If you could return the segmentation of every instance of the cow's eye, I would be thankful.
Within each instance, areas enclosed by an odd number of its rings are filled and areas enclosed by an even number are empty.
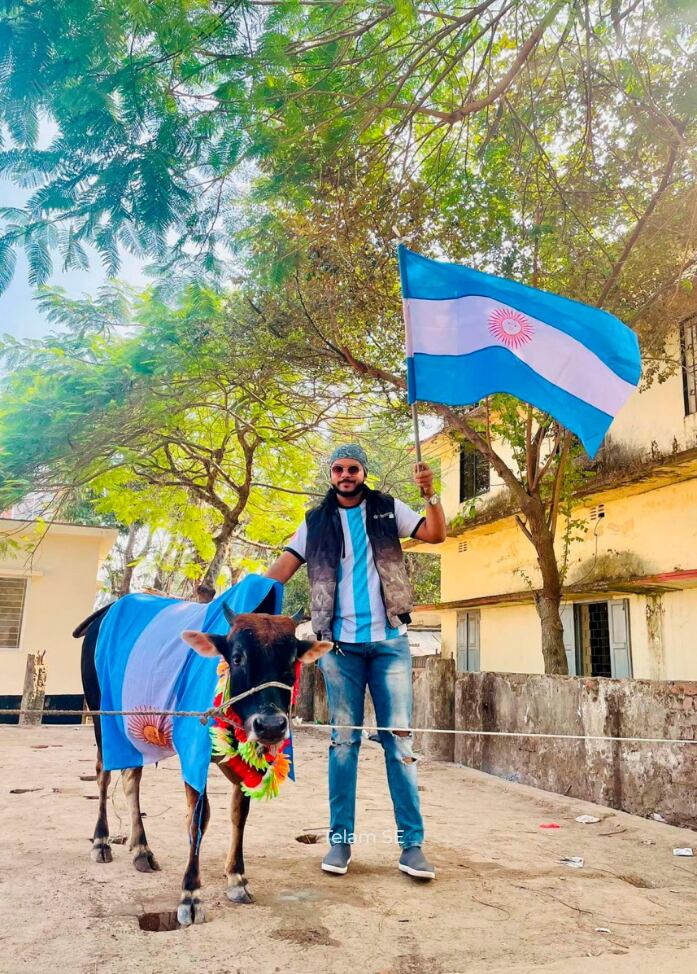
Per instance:
[[[232,655],[231,660],[232,665],[236,666],[240,666],[242,663],[242,656],[239,652]]]

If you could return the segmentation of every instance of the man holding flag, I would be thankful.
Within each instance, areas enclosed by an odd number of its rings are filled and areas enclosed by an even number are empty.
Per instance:
[[[323,871],[341,875],[347,872],[353,844],[357,772],[366,685],[370,688],[379,727],[396,729],[379,731],[402,852],[399,862],[400,870],[418,879],[435,879],[435,870],[421,851],[424,834],[417,785],[416,760],[411,749],[412,663],[406,628],[412,607],[411,591],[399,538],[413,537],[430,544],[445,540],[445,517],[433,484],[433,474],[426,464],[416,464],[413,477],[426,501],[425,517],[413,511],[402,502],[365,484],[369,461],[362,447],[353,443],[335,448],[329,461],[330,488],[321,504],[309,513],[267,575],[284,583],[306,562],[310,584],[312,626],[321,639],[334,641],[334,649],[320,662],[327,689],[330,721],[334,725],[329,756],[330,848],[322,863]]]

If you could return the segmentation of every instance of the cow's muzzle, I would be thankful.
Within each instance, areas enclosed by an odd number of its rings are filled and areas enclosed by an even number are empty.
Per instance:
[[[289,723],[287,715],[281,711],[276,709],[260,710],[248,719],[246,728],[249,740],[255,740],[268,745],[278,744],[289,736]]]

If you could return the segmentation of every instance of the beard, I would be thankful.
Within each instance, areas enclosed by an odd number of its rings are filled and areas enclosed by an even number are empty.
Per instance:
[[[331,488],[334,493],[344,497],[355,497],[359,495],[363,492],[364,484],[358,484],[356,487],[349,489],[345,487],[331,485]]]

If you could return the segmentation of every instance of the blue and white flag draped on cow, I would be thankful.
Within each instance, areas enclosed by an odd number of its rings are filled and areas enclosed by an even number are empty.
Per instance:
[[[105,770],[123,769],[160,761],[176,753],[180,756],[183,779],[200,793],[205,789],[211,752],[209,728],[194,717],[145,716],[148,710],[206,711],[212,706],[217,680],[217,660],[202,657],[180,638],[185,629],[225,635],[230,629],[222,611],[225,603],[235,612],[253,612],[261,608],[272,614],[280,614],[283,588],[277,581],[250,574],[208,605],[142,594],[127,595],[112,605],[101,623],[96,650],[96,665],[101,694],[101,710],[142,710],[143,715],[101,717],[103,762]]]
[[[493,393],[510,393],[553,417],[578,436],[588,453],[594,457],[613,418],[639,383],[641,365],[637,336],[617,318],[597,308],[463,266],[431,260],[400,246],[399,255],[406,331],[409,403],[422,400],[453,405],[469,405]]]

